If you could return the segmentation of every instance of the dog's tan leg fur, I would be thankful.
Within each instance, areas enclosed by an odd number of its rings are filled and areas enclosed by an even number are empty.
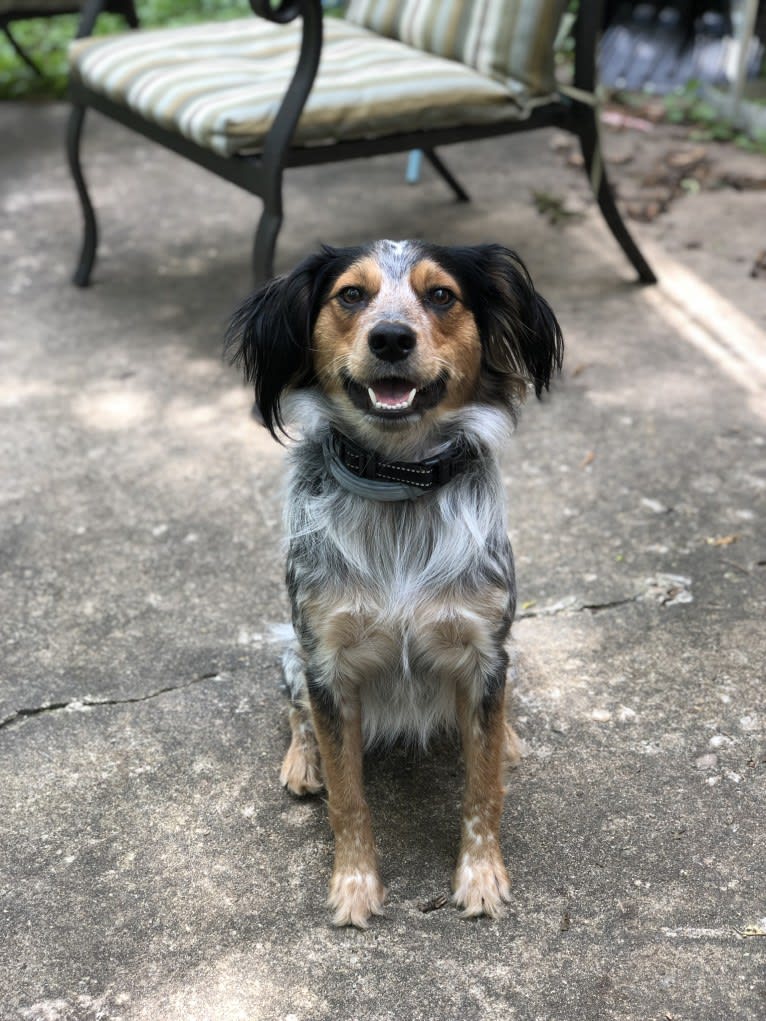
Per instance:
[[[488,915],[496,918],[503,913],[503,903],[510,899],[510,884],[499,847],[499,832],[504,794],[504,767],[511,754],[517,753],[515,735],[505,720],[504,693],[502,689],[482,705],[477,707],[465,693],[458,691],[457,709],[464,754],[466,779],[464,792],[460,850],[453,880],[454,900],[465,916]]]
[[[345,702],[339,712],[331,717],[313,704],[315,729],[321,752],[328,794],[329,816],[335,839],[335,862],[329,890],[328,904],[334,911],[334,925],[352,925],[366,929],[371,914],[380,915],[386,892],[380,881],[369,810],[363,792],[361,709],[357,698]]]
[[[324,786],[321,775],[320,754],[309,711],[302,707],[293,705],[290,709],[289,717],[291,730],[291,742],[282,764],[280,775],[280,783],[294,794],[300,796],[319,793]]]

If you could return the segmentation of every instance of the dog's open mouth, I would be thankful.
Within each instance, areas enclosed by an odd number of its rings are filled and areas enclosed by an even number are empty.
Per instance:
[[[399,418],[427,410],[437,405],[446,393],[446,381],[440,377],[423,387],[414,386],[412,381],[397,377],[375,380],[366,385],[358,382],[347,376],[344,380],[345,388],[352,403],[361,410],[379,416],[390,418]]]

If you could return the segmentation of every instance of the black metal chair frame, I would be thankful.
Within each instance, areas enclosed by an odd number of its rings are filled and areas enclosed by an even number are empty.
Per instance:
[[[322,0],[283,0],[273,9],[270,0],[249,0],[254,13],[273,22],[288,23],[298,16],[303,18],[302,41],[295,71],[259,155],[224,157],[146,119],[74,79],[70,81],[71,110],[66,150],[84,216],[84,236],[79,262],[73,278],[75,285],[86,286],[90,281],[98,240],[96,216],[87,191],[80,160],[80,147],[84,117],[90,107],[192,161],[262,199],[263,209],[255,236],[253,266],[256,283],[271,278],[277,237],[283,221],[283,177],[285,169],[420,149],[461,202],[469,197],[434,150],[442,146],[553,126],[573,133],[579,140],[588,177],[607,224],[644,284],[657,282],[655,276],[623,222],[604,171],[596,104],[562,95],[557,100],[537,108],[523,121],[454,127],[308,147],[292,146],[293,135],[316,74],[323,40]],[[596,48],[601,25],[601,2],[581,1],[573,30],[575,43],[574,86],[578,93],[596,95]],[[107,0],[86,0],[77,37],[88,35]]]
[[[83,8],[83,4],[74,0],[72,3],[55,10],[43,7],[37,8],[21,8],[0,13],[0,27],[18,56],[39,76],[43,78],[43,73],[33,59],[23,48],[10,30],[10,26],[13,22],[44,17],[48,18],[68,14],[79,14]],[[104,11],[122,15],[131,28],[138,27],[139,23],[133,0],[110,0],[103,5]]]

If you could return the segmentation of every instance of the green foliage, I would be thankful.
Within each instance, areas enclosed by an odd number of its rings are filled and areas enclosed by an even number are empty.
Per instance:
[[[715,107],[699,95],[699,82],[691,79],[682,92],[664,96],[665,118],[670,123],[689,125],[694,129],[690,134],[691,140],[705,142],[713,141],[722,142],[731,142],[748,151],[766,153],[766,133],[757,131],[753,138],[726,121]]]
[[[43,73],[42,77],[35,74],[18,56],[4,35],[0,34],[0,99],[39,99],[60,98],[65,95],[67,70],[66,51],[77,30],[78,16],[63,15],[54,17],[12,22],[11,32]],[[253,15],[248,0],[139,0],[137,7],[142,26],[146,28],[186,24],[206,20],[215,20]],[[128,30],[123,19],[113,15],[101,15],[94,35]]]

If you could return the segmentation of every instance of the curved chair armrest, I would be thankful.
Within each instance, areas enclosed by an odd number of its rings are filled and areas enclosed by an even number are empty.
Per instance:
[[[255,14],[267,20],[282,24],[287,23],[304,14],[304,8],[312,5],[304,0],[280,0],[275,7],[273,0],[250,0],[250,5]]]
[[[263,167],[273,170],[282,167],[284,157],[313,84],[319,63],[323,39],[323,16],[321,0],[280,0],[275,7],[270,0],[250,0],[250,6],[256,14],[272,22],[285,24],[300,16],[303,20],[301,47],[294,73],[271,127],[264,141],[263,154]]]
[[[597,48],[603,25],[604,0],[589,0],[580,3],[573,31],[575,44],[574,57],[574,76],[573,85],[578,89],[591,93],[595,93],[597,82]]]
[[[77,32],[75,38],[82,38],[90,35],[98,17],[107,7],[107,0],[86,0],[83,5]]]

